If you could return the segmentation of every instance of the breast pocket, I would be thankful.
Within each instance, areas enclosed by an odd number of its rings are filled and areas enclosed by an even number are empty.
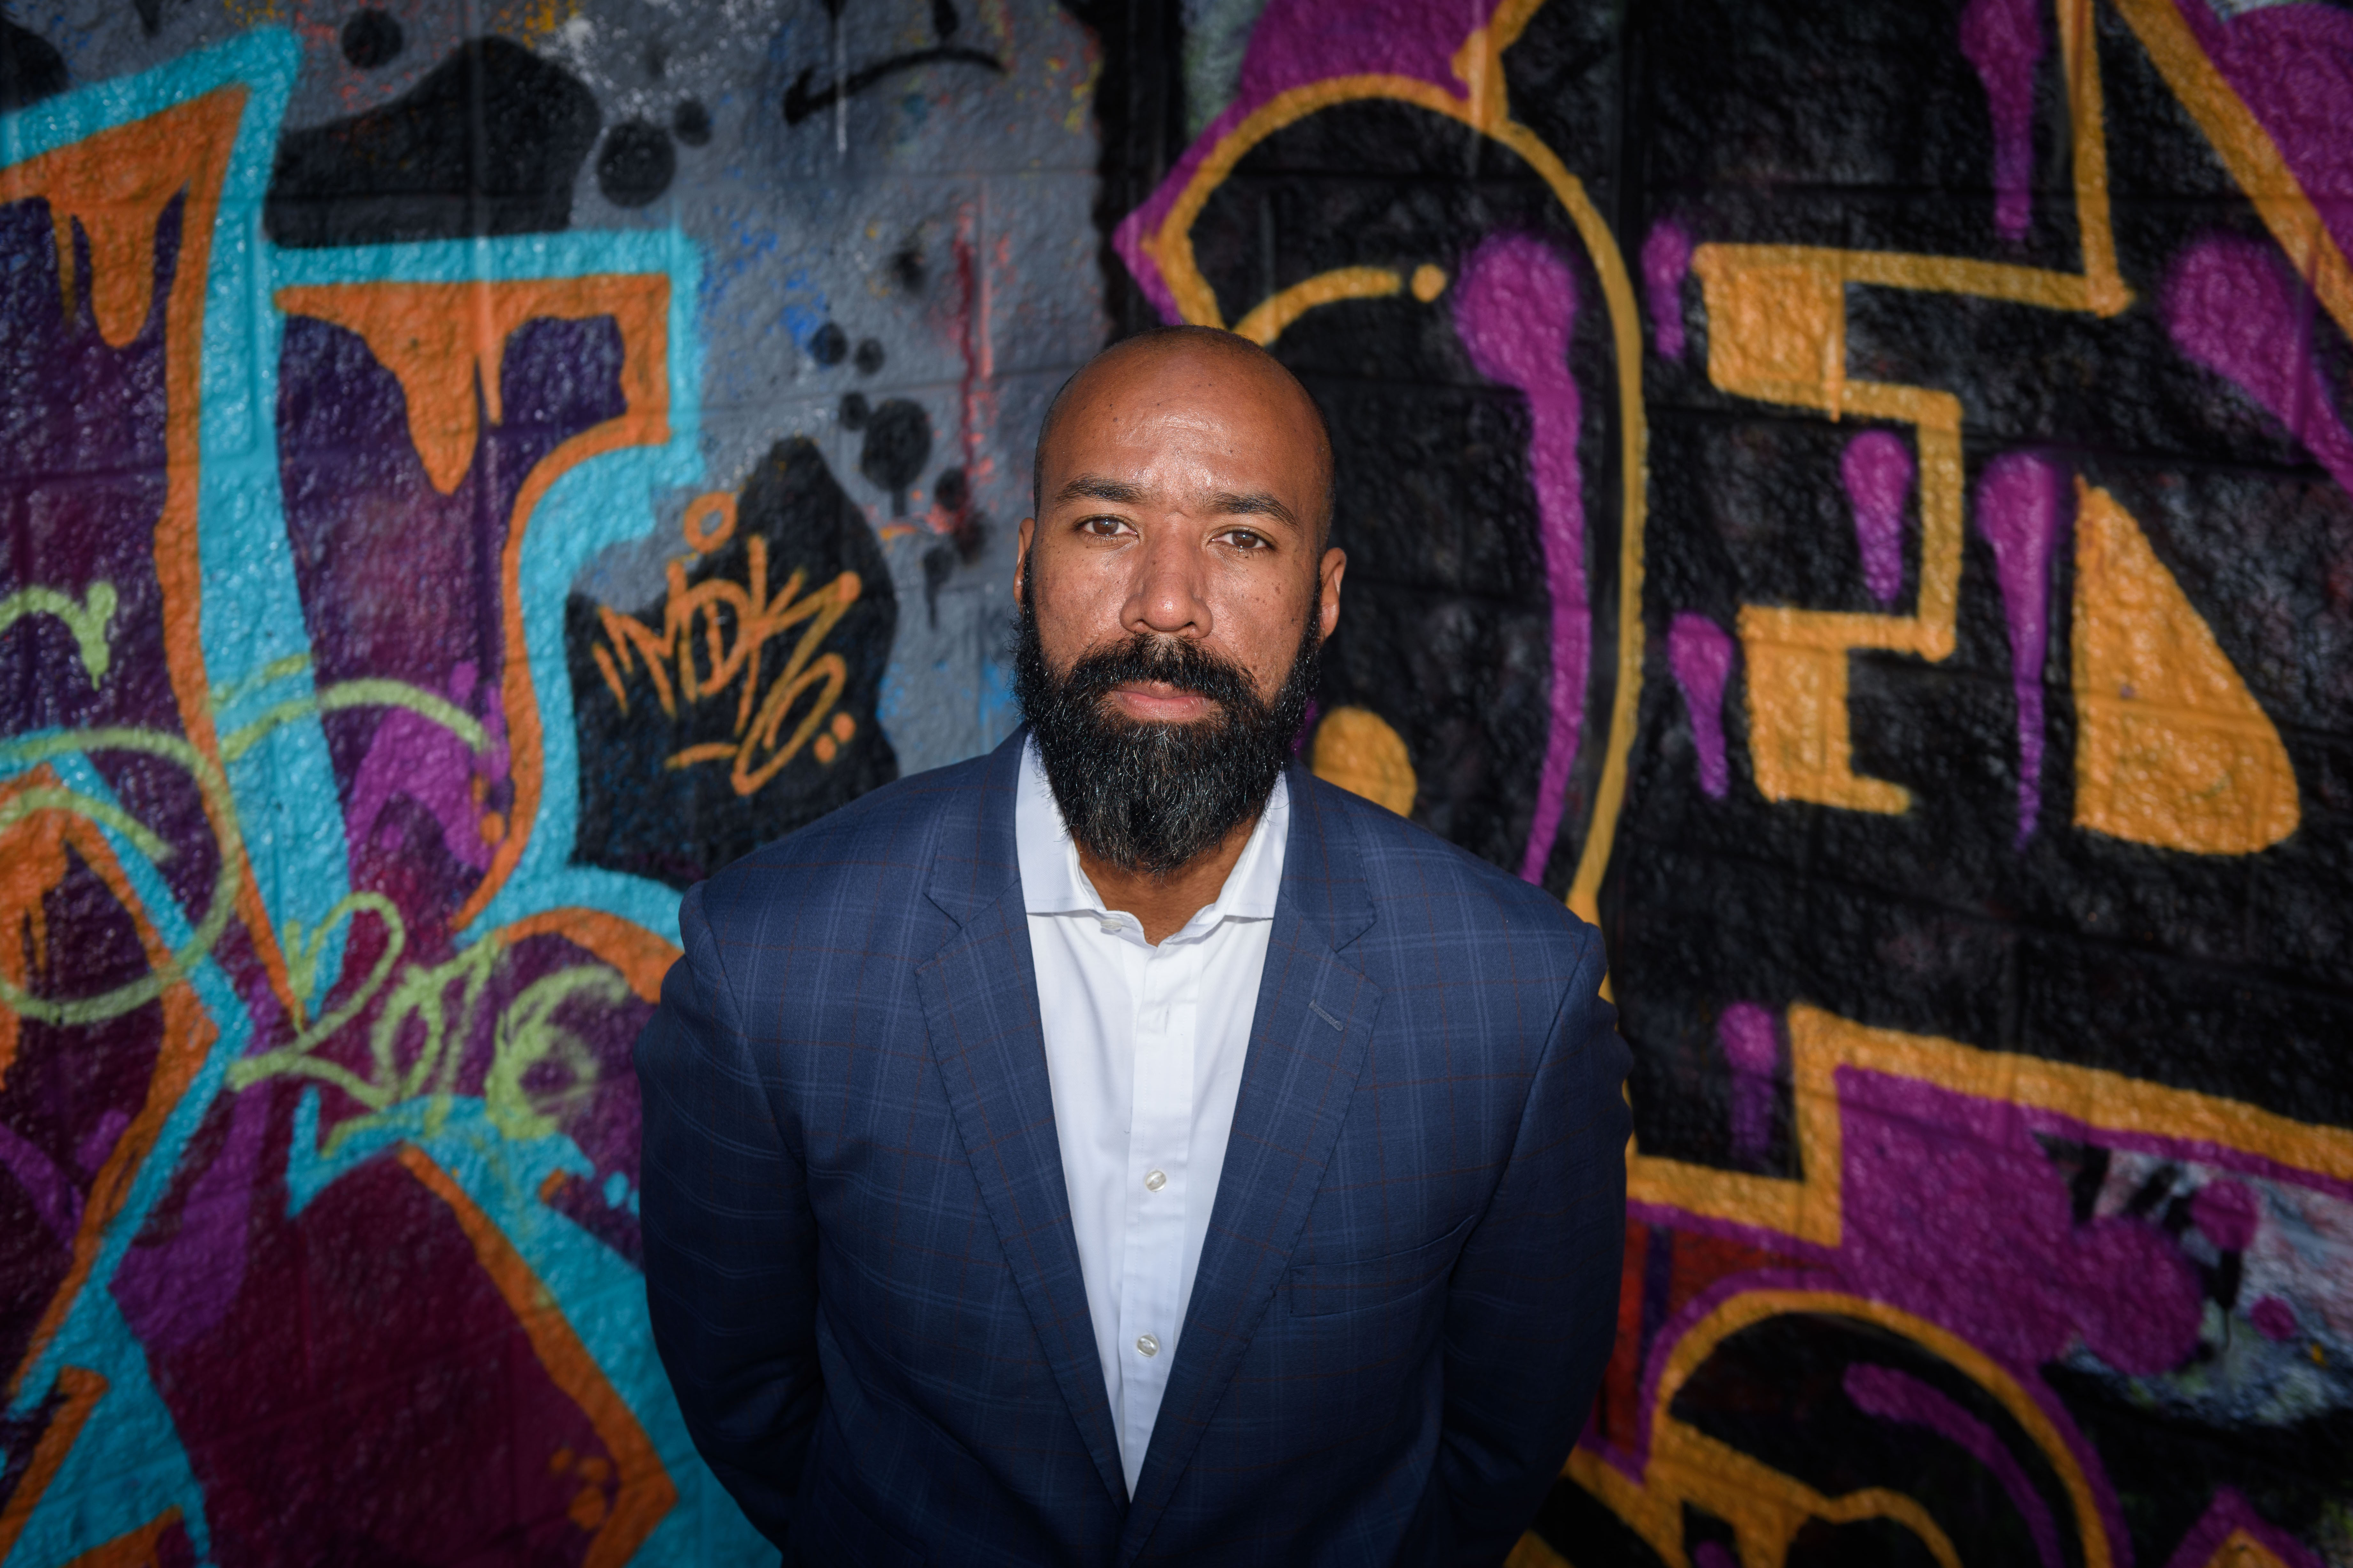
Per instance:
[[[1370,1258],[1310,1262],[1292,1268],[1286,1281],[1289,1312],[1294,1317],[1322,1317],[1365,1312],[1418,1298],[1440,1284],[1450,1272],[1472,1222],[1467,1217],[1448,1232],[1419,1247]]]

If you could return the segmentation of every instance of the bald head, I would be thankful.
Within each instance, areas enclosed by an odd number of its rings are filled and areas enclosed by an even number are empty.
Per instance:
[[[1199,325],[1156,327],[1105,348],[1064,384],[1045,411],[1033,459],[1033,510],[1044,510],[1050,450],[1067,414],[1077,408],[1101,405],[1104,399],[1161,405],[1190,397],[1251,405],[1250,411],[1264,416],[1256,433],[1280,454],[1307,463],[1315,500],[1312,524],[1318,545],[1327,538],[1332,516],[1334,461],[1327,426],[1315,402],[1287,367],[1261,347],[1229,331]]]
[[[1324,538],[1331,516],[1332,461],[1328,435],[1314,402],[1293,375],[1263,350],[1229,332],[1177,327],[1124,341],[1094,358],[1057,396],[1039,442],[1034,516],[1023,521],[1014,592],[1036,626],[1045,669],[1057,678],[1083,658],[1121,647],[1171,650],[1182,645],[1237,675],[1268,702],[1336,623],[1345,556]],[[1200,696],[1121,688],[1109,703],[1136,722],[1190,721],[1202,716]]]

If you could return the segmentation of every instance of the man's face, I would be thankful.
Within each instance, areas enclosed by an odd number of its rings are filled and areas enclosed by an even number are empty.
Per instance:
[[[1314,685],[1317,647],[1335,620],[1343,556],[1319,548],[1325,479],[1318,426],[1303,394],[1276,368],[1204,344],[1138,349],[1095,366],[1069,395],[1040,461],[1041,517],[1023,523],[1017,689],[1066,825],[1083,852],[1124,869],[1164,877],[1214,848],[1256,817],[1287,757]]]
[[[1192,644],[1211,660],[1248,674],[1263,701],[1275,698],[1314,618],[1318,641],[1336,625],[1345,555],[1321,546],[1324,477],[1311,409],[1271,365],[1179,343],[1145,348],[1095,364],[1067,398],[1040,465],[1039,515],[1022,523],[1016,595],[1029,596],[1049,670],[1060,677],[1082,656],[1142,636]],[[1151,680],[1122,682],[1105,700],[1113,714],[1143,723],[1187,723],[1213,717],[1214,702],[1202,695]]]

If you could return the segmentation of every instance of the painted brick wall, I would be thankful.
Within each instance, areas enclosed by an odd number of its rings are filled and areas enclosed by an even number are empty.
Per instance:
[[[1225,323],[1267,342],[1316,390],[1335,426],[1349,583],[1313,748],[1317,763],[1599,919],[1635,1062],[1632,1218],[1617,1350],[1598,1409],[1522,1561],[1652,1564],[2353,1563],[2353,10],[2237,0],[1635,0],[1626,5],[1208,3],[1185,7],[1187,147],[1114,236],[1146,311]]]
[[[1270,343],[1323,399],[1337,438],[1350,595],[1307,747],[1314,764],[1599,919],[1636,1062],[1633,1213],[1617,1353],[1588,1430],[1518,1561],[1653,1564],[2353,1563],[2353,13],[2314,0],[1970,0],[1898,6],[1778,0],[1095,0],[519,1],[507,5],[6,1],[0,30],[0,1563],[756,1562],[758,1545],[692,1456],[645,1338],[634,1207],[637,1101],[625,1055],[674,941],[678,888],[880,781],[976,752],[1008,731],[1003,590],[1041,401],[1104,336],[1161,318],[1220,321]]]
[[[646,1333],[637,1210],[637,1094],[627,1055],[674,950],[679,889],[738,854],[890,779],[980,751],[1012,727],[998,646],[1041,401],[1103,338],[1092,97],[1102,57],[1083,26],[1046,0],[727,4],[12,4],[0,44],[0,1559],[16,1568],[78,1562],[324,1564],[774,1562],[693,1455]]]

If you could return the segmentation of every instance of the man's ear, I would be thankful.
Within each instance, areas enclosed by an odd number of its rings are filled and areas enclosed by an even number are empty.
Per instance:
[[[1017,606],[1024,605],[1027,575],[1026,565],[1035,534],[1036,520],[1031,517],[1023,519],[1019,528],[1017,556],[1014,567],[1013,594]]]
[[[1343,550],[1334,547],[1324,551],[1319,569],[1319,602],[1317,610],[1322,637],[1327,639],[1332,636],[1339,617],[1342,584],[1347,558]]]

